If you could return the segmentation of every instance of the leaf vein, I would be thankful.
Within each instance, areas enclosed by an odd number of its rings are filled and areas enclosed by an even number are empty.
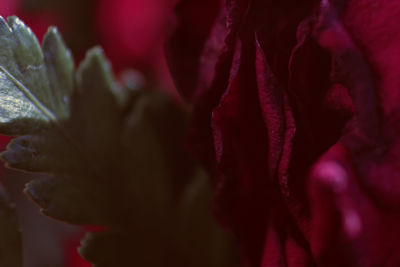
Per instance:
[[[45,106],[32,94],[28,88],[19,81],[6,69],[2,66],[0,66],[0,70],[5,73],[8,78],[14,83],[19,90],[23,92],[26,97],[47,117],[52,121],[56,123],[57,123],[57,119],[56,115]]]

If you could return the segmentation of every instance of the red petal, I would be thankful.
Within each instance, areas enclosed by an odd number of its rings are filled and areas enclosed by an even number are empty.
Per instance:
[[[207,38],[214,22],[220,10],[220,0],[182,0],[176,7],[177,23],[177,27],[170,39],[167,48],[167,54],[169,61],[170,70],[174,78],[176,86],[179,91],[184,98],[191,99],[197,86],[199,67],[199,59]]]

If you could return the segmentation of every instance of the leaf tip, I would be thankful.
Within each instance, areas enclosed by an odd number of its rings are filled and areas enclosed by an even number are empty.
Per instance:
[[[62,41],[62,39],[58,29],[56,26],[50,26],[47,31],[43,38],[43,44],[47,43],[50,40],[54,40],[60,42]]]
[[[102,77],[106,83],[110,84],[111,87],[114,86],[114,78],[112,72],[112,68],[110,63],[107,59],[102,48],[98,46],[95,46],[88,51],[85,58],[79,67],[77,72],[77,76],[78,84],[82,84],[81,83],[85,76],[86,78],[91,75],[95,75],[99,78]]]
[[[0,160],[4,162],[4,166],[9,169],[15,168],[15,167],[19,165],[17,164],[21,161],[15,155],[15,154],[11,152],[13,151],[7,150],[0,153]]]
[[[102,67],[103,71],[108,72],[112,71],[111,70],[111,67],[109,62],[106,57],[103,49],[99,46],[96,46],[92,48],[87,52],[85,61],[81,64],[87,64],[86,66],[92,65],[97,65]]]
[[[42,193],[38,187],[38,183],[40,183],[39,181],[35,180],[32,181],[26,184],[23,190],[23,193],[27,195],[32,201],[36,203],[40,206],[45,209],[47,208],[47,202],[42,196],[41,198]]]
[[[0,27],[2,34],[4,30],[7,32],[11,32],[12,30],[9,25],[5,18],[2,16],[0,16]]]
[[[14,29],[17,27],[21,27],[28,28],[30,30],[21,19],[20,19],[16,16],[15,15],[7,17],[8,24]]]
[[[59,35],[59,31],[57,26],[50,26],[47,31],[48,34],[52,34]]]

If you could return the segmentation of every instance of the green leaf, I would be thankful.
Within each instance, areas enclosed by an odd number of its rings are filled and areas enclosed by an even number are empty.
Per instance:
[[[183,265],[172,265],[172,261],[176,261],[172,255],[168,255],[171,247],[164,246],[165,250],[160,249],[161,245],[165,240],[154,240],[153,235],[143,235],[143,233],[139,233],[139,235],[133,235],[125,231],[107,231],[109,232],[89,233],[82,241],[82,245],[78,251],[84,258],[93,263],[94,267],[134,266],[160,267],[185,266]]]
[[[135,104],[125,121],[124,130],[122,133],[123,162],[124,171],[128,178],[126,182],[129,187],[132,197],[132,203],[142,203],[135,210],[135,217],[143,221],[154,222],[164,222],[171,212],[172,191],[171,184],[172,177],[169,171],[166,153],[156,124],[152,117],[155,108],[165,107],[165,103],[169,101],[159,94],[151,93],[142,93],[137,99]],[[168,109],[161,108],[164,116]],[[155,105],[156,99],[162,102]]]
[[[71,134],[77,143],[83,144],[80,152],[88,158],[84,160],[93,162],[95,166],[91,166],[94,170],[98,171],[98,166],[106,166],[118,164],[118,143],[121,125],[120,108],[118,105],[116,96],[117,92],[114,79],[111,74],[110,65],[104,57],[102,50],[99,48],[95,48],[88,51],[86,58],[78,69],[76,78],[77,82],[77,92],[71,104],[71,118],[68,123]]]
[[[71,223],[104,223],[106,219],[115,217],[111,208],[107,209],[105,205],[111,205],[113,196],[103,192],[105,188],[110,188],[108,179],[112,175],[117,174],[116,170],[119,160],[119,148],[118,143],[121,121],[121,108],[117,102],[117,91],[110,67],[100,48],[95,48],[89,51],[85,59],[75,73],[72,56],[55,28],[50,28],[44,38],[41,47],[32,32],[17,17],[11,17],[6,21],[0,17],[0,130],[1,134],[23,135],[10,142],[7,150],[0,155],[6,162],[7,166],[27,171],[42,172],[50,174],[53,178],[34,182],[28,186],[26,191],[32,199],[43,207],[43,213]]]
[[[106,222],[106,218],[113,218],[112,213],[106,206],[112,204],[112,195],[107,195],[104,189],[110,189],[108,178],[112,175],[117,175],[117,167],[119,160],[119,147],[117,143],[120,125],[119,108],[113,92],[113,82],[108,65],[100,49],[96,48],[89,51],[86,58],[78,69],[76,76],[76,89],[70,100],[70,117],[34,131],[31,135],[22,136],[10,143],[7,151],[1,156],[7,161],[9,166],[30,171],[38,171],[52,173],[59,177],[58,180],[54,178],[40,183],[41,194],[34,194],[33,185],[29,186],[26,191],[31,197],[44,208],[43,213],[74,224],[101,224]],[[90,190],[94,190],[96,197],[84,198],[91,195]],[[52,209],[43,203],[53,203]],[[81,203],[86,200],[85,205]],[[66,176],[66,179],[60,178]]]
[[[214,221],[210,213],[211,190],[207,175],[199,169],[190,179],[191,183],[187,184],[179,204],[174,211],[169,213],[168,220],[158,221],[138,221],[134,222],[127,228],[110,230],[105,232],[90,233],[83,239],[79,252],[85,259],[93,263],[95,267],[132,266],[163,267],[187,266],[194,267],[230,267],[239,266],[239,260],[231,239]]]
[[[74,63],[72,55],[69,49],[65,45],[56,28],[50,27],[43,39],[42,49],[43,51],[46,70],[50,88],[55,92],[53,101],[55,101],[56,106],[64,109],[62,114],[69,114],[69,99],[74,90]]]
[[[89,184],[82,176],[81,179],[62,178],[59,177],[55,178],[44,178],[32,181],[25,186],[25,191],[31,198],[35,202],[42,207],[41,212],[44,214],[53,218],[77,224],[102,225],[106,225],[112,223],[112,218],[110,210],[113,208],[109,206],[113,203],[106,198],[105,193],[103,188],[96,184]]]
[[[3,133],[14,135],[29,132],[36,127],[36,121],[47,122],[65,119],[68,115],[68,100],[72,92],[73,76],[73,65],[72,58],[55,29],[50,29],[44,38],[43,52],[35,36],[29,28],[25,26],[23,22],[16,17],[9,17],[7,21],[0,17],[0,86],[1,90],[0,113],[0,128]],[[59,86],[61,80],[64,86]]]
[[[100,48],[91,49],[75,72],[73,58],[56,30],[52,27],[46,35],[41,47],[31,31],[18,18],[12,17],[6,21],[0,18],[0,133],[19,136],[11,142],[1,156],[9,167],[25,171],[45,173],[49,177],[27,183],[25,193],[40,206],[43,214],[73,224],[102,225],[107,227],[107,232],[90,234],[84,241],[81,250],[82,255],[99,267],[118,266],[147,266],[151,267],[182,266],[234,266],[229,260],[231,253],[229,240],[212,221],[208,208],[210,192],[204,175],[198,175],[196,166],[185,150],[184,139],[187,117],[184,111],[162,93],[139,89],[129,92],[115,82],[111,69]]]
[[[23,267],[22,244],[21,233],[18,225],[14,207],[10,204],[2,187],[0,187],[0,249],[0,266],[15,267]]]
[[[57,127],[44,124],[40,127],[41,123],[37,123],[37,130],[31,134],[22,136],[14,139],[9,143],[6,150],[0,154],[1,158],[6,162],[7,167],[34,172],[42,172],[64,174],[66,173],[71,174],[81,173],[82,164],[76,154],[77,152],[68,140],[62,135]]]
[[[183,195],[178,210],[179,211],[176,223],[177,235],[176,239],[182,251],[182,256],[187,258],[187,266],[198,267],[206,266],[211,267],[230,267],[239,266],[240,258],[233,256],[237,254],[237,250],[233,245],[232,238],[217,225],[211,213],[211,205],[212,193],[209,178],[203,170],[198,169],[194,174]]]

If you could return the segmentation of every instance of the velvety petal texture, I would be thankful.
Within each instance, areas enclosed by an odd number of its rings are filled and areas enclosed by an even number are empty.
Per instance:
[[[193,117],[188,139],[189,147],[214,177],[215,192],[214,211],[221,224],[235,236],[241,249],[243,267],[303,266],[400,266],[399,240],[400,236],[400,143],[399,139],[400,65],[400,28],[397,23],[400,13],[400,3],[395,0],[374,1],[370,0],[305,0],[301,1],[241,0],[207,1],[181,0],[177,7],[177,28],[168,44],[169,62],[178,89],[193,106]],[[200,5],[205,17],[193,16],[192,12]]]

